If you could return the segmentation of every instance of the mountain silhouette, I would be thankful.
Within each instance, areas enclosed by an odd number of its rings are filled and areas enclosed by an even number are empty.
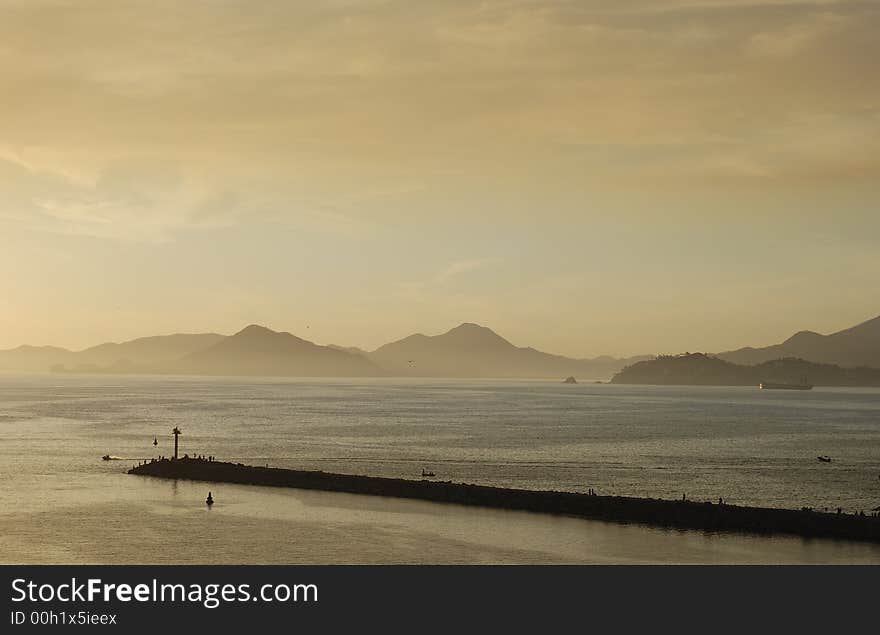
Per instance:
[[[0,370],[15,371],[46,371],[55,366],[68,364],[77,353],[63,348],[52,346],[39,346],[23,345],[12,349],[0,350]]]
[[[121,343],[105,343],[84,350],[76,354],[78,362],[103,365],[117,364],[123,361],[139,364],[152,364],[171,361],[195,351],[202,350],[226,338],[222,335],[211,333],[204,334],[179,334],[144,337]]]
[[[563,378],[567,376],[586,378],[608,378],[626,365],[650,357],[644,356],[621,359],[605,356],[589,359],[577,359],[545,353],[529,347],[518,347],[488,328],[472,323],[464,323],[443,334],[434,336],[415,334],[368,352],[356,347],[321,346],[286,332],[277,332],[263,326],[251,325],[231,336],[208,333],[144,337],[121,343],[105,343],[77,352],[50,346],[24,346],[0,352],[0,371],[49,371],[129,373],[174,373],[215,375],[362,376],[390,375],[399,376]]]
[[[23,371],[46,371],[52,368],[56,370],[101,370],[107,367],[134,368],[171,362],[194,351],[205,348],[222,340],[224,336],[212,333],[205,334],[179,334],[144,337],[120,343],[105,343],[79,351],[75,351],[53,346],[22,346],[12,349],[0,351],[0,369]]]
[[[464,323],[447,332],[436,336],[415,334],[383,346],[369,354],[369,358],[395,375],[412,376],[475,377],[530,377],[563,378],[569,375],[591,378],[608,377],[631,361],[605,357],[593,359],[575,359],[542,352],[533,348],[516,346],[489,328],[473,323]]]
[[[78,351],[52,346],[24,346],[0,351],[0,371],[45,372],[51,370],[81,372],[183,373],[308,376],[390,376],[563,378],[594,379],[610,377],[626,366],[654,356],[639,356],[622,359],[606,356],[589,359],[577,359],[517,346],[488,327],[466,322],[440,335],[414,334],[367,352],[356,347],[322,346],[285,332],[277,332],[262,326],[250,325],[230,337],[214,333],[149,336],[118,343],[105,343]],[[853,327],[828,335],[805,330],[796,333],[782,343],[761,348],[748,347],[716,354],[717,358],[741,365],[755,365],[780,358],[793,358],[845,367],[867,366],[880,368],[880,320],[879,316]]]
[[[796,358],[773,359],[753,365],[742,365],[723,360],[717,357],[701,353],[687,353],[680,355],[664,355],[651,360],[639,362],[626,367],[612,378],[612,383],[628,384],[681,385],[726,385],[757,386],[763,382],[786,384],[799,384],[806,383],[822,386],[880,386],[880,369],[863,367],[857,368],[845,368],[838,365],[814,362]]]
[[[845,367],[869,366],[880,367],[880,315],[855,326],[829,335],[824,335],[811,331],[801,331],[779,344],[761,348],[746,347],[737,350],[720,353],[716,357],[738,364],[753,365],[775,359],[794,357],[814,362],[839,365]]]
[[[364,356],[313,343],[286,332],[277,332],[260,325],[251,325],[231,336],[227,337],[204,349],[190,353],[168,367],[171,372],[193,373],[211,375],[264,375],[287,376],[374,376],[383,374],[381,369]]]

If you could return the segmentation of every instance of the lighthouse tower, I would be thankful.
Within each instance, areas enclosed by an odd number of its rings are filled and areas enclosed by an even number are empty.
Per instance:
[[[174,436],[174,453],[173,458],[176,460],[178,457],[178,439],[180,434],[182,434],[178,427],[175,426],[172,432]]]

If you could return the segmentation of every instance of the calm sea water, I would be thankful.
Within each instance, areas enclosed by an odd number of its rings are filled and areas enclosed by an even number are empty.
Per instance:
[[[425,466],[441,479],[504,486],[581,491],[593,486],[599,493],[708,500],[768,506],[868,510],[880,505],[880,391],[867,389],[816,389],[810,392],[764,392],[751,388],[645,387],[502,380],[277,380],[40,375],[0,377],[0,562],[216,563],[447,562],[880,562],[880,547],[852,543],[673,531],[513,512],[331,493],[157,480],[123,474],[140,458],[172,453],[171,428],[181,427],[181,453],[214,454],[221,460],[384,476],[417,477]],[[209,512],[202,503],[209,487],[218,502]],[[816,461],[819,453],[833,456],[831,465]],[[107,453],[127,460],[101,461]]]

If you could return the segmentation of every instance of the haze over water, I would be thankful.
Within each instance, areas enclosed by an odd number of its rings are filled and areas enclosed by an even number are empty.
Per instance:
[[[541,515],[342,494],[147,479],[123,474],[139,458],[172,453],[170,429],[182,428],[181,451],[252,464],[414,478],[427,466],[443,480],[525,488],[583,491],[592,486],[600,493],[716,501],[720,495],[729,503],[798,508],[868,510],[880,504],[880,390],[818,388],[808,393],[761,392],[753,388],[650,387],[497,380],[335,380],[9,375],[0,377],[0,481],[0,562],[239,562],[244,563],[349,562],[880,562],[880,547],[840,542],[669,531]],[[210,488],[218,503],[208,512],[202,501]],[[833,464],[818,463],[818,454],[832,455]],[[101,461],[105,453],[130,460]]]

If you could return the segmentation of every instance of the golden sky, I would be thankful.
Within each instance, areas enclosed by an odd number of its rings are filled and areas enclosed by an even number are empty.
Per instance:
[[[235,330],[254,321],[319,342],[373,347],[416,331],[438,333],[466,320],[491,326],[516,343],[574,356],[726,349],[775,342],[804,327],[828,332],[880,314],[880,215],[877,204],[880,179],[880,2],[872,1],[700,0],[456,1],[335,0],[303,2],[238,1],[0,0],[0,348],[26,343],[78,346],[157,333]]]

